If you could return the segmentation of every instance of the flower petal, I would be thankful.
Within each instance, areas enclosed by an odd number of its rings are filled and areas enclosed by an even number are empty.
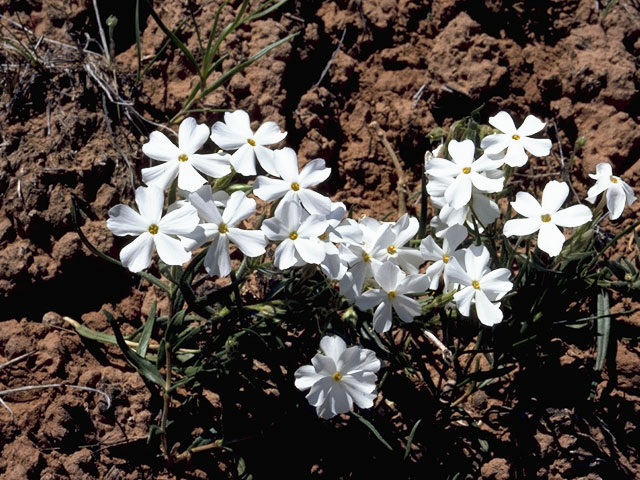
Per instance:
[[[374,313],[372,321],[374,330],[378,333],[383,333],[389,330],[391,326],[392,322],[392,304],[388,299],[384,299],[376,309]]]
[[[150,186],[148,187],[138,187],[135,192],[135,201],[142,218],[150,224],[155,224],[159,223],[162,216],[162,212],[164,201],[164,191],[154,186]]]
[[[275,255],[275,259],[274,263],[278,269],[285,270],[293,266],[298,262],[298,258],[296,254],[296,250],[293,241],[287,238],[281,242],[276,249]]]
[[[542,223],[540,216],[536,217],[513,219],[507,221],[504,225],[503,229],[503,233],[506,237],[515,236],[522,236],[529,235],[539,230]]]
[[[253,193],[259,198],[268,202],[278,199],[285,195],[291,188],[289,183],[283,180],[270,178],[265,176],[257,176],[253,185]]]
[[[339,365],[340,357],[347,348],[346,344],[342,338],[336,335],[331,336],[325,336],[321,339],[320,344],[320,348],[324,354],[332,359],[336,365],[336,369],[339,369]]]
[[[178,176],[179,166],[178,161],[167,161],[167,162],[148,168],[144,168],[141,170],[143,182],[149,186],[153,186],[157,187],[163,191],[166,190],[173,181]]]
[[[471,304],[477,290],[473,286],[468,286],[454,294],[454,300],[456,304],[458,310],[461,314],[465,316],[469,316]]]
[[[320,264],[324,259],[326,252],[321,243],[317,238],[299,238],[293,242],[293,243],[298,254],[306,263],[313,264]]]
[[[527,138],[525,137],[521,139],[523,147],[531,154],[537,157],[541,157],[548,156],[551,150],[552,144],[550,139]]]
[[[378,265],[372,267],[375,280],[385,292],[394,291],[398,285],[406,276],[400,269],[398,266],[391,262],[387,261],[378,266]]]
[[[305,365],[298,368],[294,374],[295,378],[295,385],[298,389],[303,391],[311,388],[318,381],[323,378],[323,375],[317,373],[312,365]]]
[[[475,154],[475,147],[474,142],[468,139],[460,142],[451,139],[447,148],[450,155],[455,163],[460,166],[464,166],[471,165],[474,160]]]
[[[250,119],[248,115],[245,111],[241,110],[237,110],[233,112],[226,112],[224,115],[224,121],[227,126],[233,131],[240,135],[245,136],[245,140],[252,138],[254,134],[250,126]]]
[[[574,205],[572,206],[558,211],[552,215],[552,222],[559,226],[568,227],[576,227],[584,224],[588,222],[592,219],[592,212],[586,205]],[[624,200],[622,197],[622,208],[624,205]]]
[[[179,163],[178,184],[178,188],[189,192],[193,192],[208,182],[202,175],[201,176],[193,166],[190,161]]]
[[[181,122],[179,129],[179,150],[183,153],[190,155],[198,151],[206,142],[210,133],[209,127],[207,125],[203,124],[198,125],[195,119],[191,117],[188,117]]]
[[[255,211],[256,207],[256,202],[251,198],[247,197],[245,193],[241,191],[236,191],[231,194],[228,200],[222,217],[224,222],[229,226],[236,226],[238,223],[252,215]]]
[[[460,265],[456,258],[450,258],[448,262],[445,266],[445,272],[446,274],[452,282],[461,284],[466,286],[471,284],[473,280],[465,270]]]
[[[218,154],[209,154],[205,155],[197,154],[193,154],[189,156],[189,161],[195,169],[213,178],[221,178],[231,173],[230,160],[230,155],[226,154],[222,155]]]
[[[229,251],[229,242],[227,236],[218,234],[214,237],[212,242],[207,251],[204,262],[205,269],[210,276],[216,276],[222,278],[227,276],[231,271],[231,263]]]
[[[511,205],[516,212],[526,217],[540,217],[542,213],[542,208],[539,202],[530,194],[526,192],[518,192],[516,195],[516,200],[512,202],[511,201]]]
[[[266,242],[265,234],[260,230],[245,230],[237,228],[230,228],[227,235],[230,241],[236,245],[241,250],[243,254],[249,257],[258,257],[264,254],[267,241]]]
[[[486,295],[480,290],[476,290],[475,303],[477,316],[481,323],[488,326],[492,326],[501,322],[503,318],[503,314],[499,306],[489,301]]]
[[[447,189],[445,193],[445,199],[454,209],[459,209],[465,206],[471,198],[472,190],[472,182],[468,175],[461,173]]]
[[[274,168],[276,169],[278,176],[290,184],[293,182],[298,182],[299,175],[297,155],[294,150],[288,147],[273,151],[274,157],[273,161],[274,163]]]
[[[516,128],[512,118],[507,112],[502,111],[497,114],[493,116],[488,119],[488,123],[505,134],[510,136],[516,133]]]
[[[546,123],[532,115],[528,115],[523,122],[516,132],[520,137],[529,137],[534,134],[539,132],[544,129]]]
[[[569,193],[569,186],[564,182],[560,182],[553,180],[548,182],[543,191],[541,205],[542,209],[542,213],[552,215],[557,212],[565,201]]]
[[[407,323],[413,322],[414,318],[421,315],[422,311],[421,307],[418,301],[403,295],[398,295],[393,299],[392,304],[395,311],[399,318],[403,321]]]
[[[231,157],[230,162],[236,172],[237,172],[244,176],[251,176],[256,174],[254,149],[248,143],[244,143]]]
[[[278,177],[278,172],[275,166],[275,157],[273,151],[265,147],[260,145],[256,145],[253,150],[261,167],[269,174]]]
[[[224,122],[218,121],[212,127],[210,136],[213,142],[223,150],[236,150],[244,145],[248,145],[247,139],[252,138],[240,132],[235,131]]]
[[[149,141],[142,146],[143,153],[154,160],[165,162],[169,161],[176,160],[179,154],[178,148],[162,133],[158,131],[153,131],[149,137]]]
[[[302,188],[297,192],[301,203],[308,212],[312,214],[316,214],[325,216],[329,214],[331,206],[331,199],[315,191],[306,188]]]
[[[168,265],[181,265],[188,261],[191,257],[191,252],[186,251],[179,240],[171,237],[159,231],[153,238],[158,254],[161,260]]]
[[[262,145],[270,145],[275,144],[283,140],[286,136],[288,132],[282,132],[279,127],[275,122],[271,121],[267,121],[258,128],[253,137],[257,144]]]
[[[511,143],[511,135],[501,134],[493,134],[484,137],[481,142],[481,147],[486,155],[492,156],[497,155],[501,153],[508,148]]]
[[[120,204],[111,208],[108,213],[109,217],[107,224],[108,229],[117,236],[134,235],[139,235],[148,230],[149,223],[142,218],[140,214],[127,205]]]
[[[565,238],[562,232],[556,225],[551,222],[542,222],[538,236],[538,243],[537,245],[540,250],[544,251],[551,256],[556,256],[561,252],[565,239]]]
[[[198,225],[200,219],[197,211],[191,204],[183,207],[172,210],[163,217],[158,224],[160,232],[165,234],[184,235],[193,232]]]
[[[148,267],[151,263],[154,244],[153,237],[150,233],[146,232],[140,235],[132,242],[124,247],[120,253],[120,259],[123,265],[131,271],[134,272],[138,272]]]
[[[508,165],[512,167],[520,167],[526,164],[528,160],[528,156],[525,152],[523,147],[522,140],[517,141],[513,141],[509,144],[508,148],[504,158],[504,162]]]
[[[326,180],[330,175],[332,169],[327,167],[324,159],[317,158],[306,164],[299,173],[299,183],[301,187],[306,188],[318,185]]]

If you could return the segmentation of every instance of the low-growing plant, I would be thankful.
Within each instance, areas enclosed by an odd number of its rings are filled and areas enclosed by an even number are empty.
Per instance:
[[[437,212],[426,225],[407,213],[392,222],[369,217],[349,218],[347,206],[314,190],[332,174],[322,158],[310,161],[301,168],[293,148],[269,149],[287,136],[274,122],[265,122],[254,132],[248,114],[237,109],[210,127],[188,117],[180,123],[177,147],[162,132],[154,131],[141,151],[160,164],[141,170],[145,185],[136,188],[136,209],[122,203],[110,209],[107,225],[115,235],[135,238],[120,251],[120,261],[98,254],[133,271],[167,293],[170,308],[160,317],[154,305],[143,326],[125,338],[113,314],[106,312],[115,336],[92,331],[75,322],[79,334],[119,345],[128,361],[163,399],[159,423],[153,428],[167,461],[180,461],[199,451],[232,447],[222,433],[199,438],[180,452],[169,435],[170,419],[181,415],[170,407],[177,390],[199,389],[207,377],[222,375],[241,355],[244,336],[256,337],[274,351],[288,349],[287,333],[312,330],[322,352],[288,376],[323,420],[370,406],[385,395],[384,381],[388,372],[399,371],[410,377],[420,371],[431,396],[440,400],[444,408],[453,409],[477,389],[485,388],[513,370],[521,355],[529,355],[559,328],[592,326],[597,352],[594,382],[604,366],[612,317],[610,305],[615,292],[628,296],[639,289],[638,258],[611,259],[612,249],[624,235],[632,235],[638,247],[637,221],[608,237],[599,226],[606,216],[615,221],[635,199],[632,189],[605,162],[598,165],[587,195],[591,208],[574,195],[566,208],[571,189],[565,181],[550,179],[541,190],[526,191],[517,173],[534,156],[543,157],[551,154],[551,140],[537,137],[546,124],[530,114],[518,129],[509,114],[501,111],[482,126],[474,116],[459,121],[440,137],[440,145],[425,156],[425,179],[421,204],[429,199]],[[433,355],[434,366],[455,371],[454,387],[434,379],[424,368],[416,341],[427,338],[445,356],[442,362]],[[352,412],[389,449],[395,448],[378,430],[381,418]],[[250,302],[246,294],[250,281],[264,286]],[[197,154],[210,139],[220,148]],[[479,355],[488,360],[489,370],[479,369]],[[476,333],[475,347],[468,349],[468,341]],[[408,439],[407,454],[418,423]],[[442,342],[432,331],[442,332]],[[160,258],[154,265],[154,249]],[[557,178],[565,179],[562,167]]]

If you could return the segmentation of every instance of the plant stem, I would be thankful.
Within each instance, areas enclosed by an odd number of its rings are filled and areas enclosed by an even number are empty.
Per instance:
[[[168,447],[167,434],[166,430],[170,400],[171,378],[171,351],[169,342],[165,342],[165,350],[166,366],[165,383],[163,391],[163,407],[161,421],[161,434],[162,448],[164,455],[167,460],[170,460],[170,453]]]

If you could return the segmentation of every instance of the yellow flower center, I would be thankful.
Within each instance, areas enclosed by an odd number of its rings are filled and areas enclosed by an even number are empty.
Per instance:
[[[551,215],[547,214],[543,214],[542,216],[541,214],[541,220],[546,223],[551,221]]]
[[[333,380],[337,382],[341,381],[343,376],[340,372],[335,372],[332,376]]]
[[[291,185],[291,189],[294,191],[298,191],[300,189],[300,185],[298,183],[294,182]]]
[[[390,245],[387,249],[388,254],[393,255],[397,253],[397,249],[396,248],[394,245]]]
[[[393,300],[396,296],[396,292],[392,290],[387,293],[388,298],[391,300]]]
[[[448,263],[448,262],[450,258],[448,255],[444,255],[442,259],[443,259],[443,261],[445,264]]]
[[[148,232],[153,235],[155,235],[158,233],[159,229],[158,225],[154,224],[151,224],[148,228]]]
[[[469,174],[471,172],[471,168],[469,167],[464,167],[462,170],[463,173],[465,174]]]
[[[183,162],[189,161],[188,160],[188,156],[185,154],[180,154],[178,157],[178,161]]]
[[[477,280],[473,280],[475,281],[472,281],[472,285],[474,289],[478,290],[480,289],[480,285],[478,281]]]
[[[616,177],[612,176],[610,178],[611,183],[617,184],[618,183],[618,179]]]
[[[247,138],[247,142],[252,146],[256,146],[256,143],[254,139],[249,138],[248,140]]]
[[[218,230],[220,234],[224,234],[228,233],[229,230],[227,225],[224,223],[220,223],[218,226]]]
[[[296,231],[290,233],[289,238],[292,240],[296,240],[298,237],[298,235]]]
[[[321,241],[325,241],[327,240],[329,236],[327,232],[324,233],[318,237]]]
[[[363,252],[362,257],[362,258],[364,262],[370,262],[371,257],[370,256],[367,252]]]
[[[513,134],[512,137],[512,139],[517,141],[518,139],[519,141],[520,137],[518,134]]]

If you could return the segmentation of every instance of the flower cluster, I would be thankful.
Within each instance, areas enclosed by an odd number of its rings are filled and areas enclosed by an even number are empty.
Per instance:
[[[518,129],[507,112],[500,112],[488,121],[498,132],[484,137],[478,147],[472,140],[451,140],[426,157],[425,169],[428,180],[426,189],[439,213],[430,222],[433,235],[417,239],[419,220],[406,213],[393,222],[383,222],[370,217],[347,218],[347,207],[315,190],[332,173],[323,159],[314,159],[301,166],[296,152],[292,148],[269,149],[287,136],[274,122],[266,122],[254,132],[247,114],[239,110],[224,115],[224,122],[217,122],[210,128],[188,117],[179,126],[177,147],[163,134],[155,130],[141,150],[160,164],[141,170],[146,187],[139,187],[135,194],[136,210],[122,203],[109,210],[108,228],[116,235],[137,237],[119,252],[123,265],[135,273],[150,267],[154,250],[166,265],[183,265],[195,251],[206,249],[203,265],[209,276],[226,277],[232,272],[231,245],[249,259],[266,255],[280,271],[315,264],[346,299],[365,312],[372,310],[371,327],[380,334],[390,330],[395,318],[406,324],[422,316],[425,292],[441,290],[450,296],[461,316],[474,316],[483,325],[492,326],[503,321],[501,302],[512,289],[510,265],[501,265],[481,241],[482,235],[501,215],[494,195],[504,190],[507,172],[528,162],[528,155],[543,156],[550,154],[551,140],[532,137],[546,126],[543,122],[529,115]],[[323,337],[320,354],[295,373],[297,388],[310,391],[307,398],[322,419],[349,411],[354,403],[363,409],[372,406],[376,393],[376,374],[381,364],[372,351],[356,346],[348,348],[340,337]],[[592,221],[592,211],[581,203],[563,208],[569,194],[568,183],[552,180],[544,188],[540,202],[528,192],[518,191],[510,207],[522,217],[505,220],[501,233],[504,237],[537,235],[537,247],[552,257],[561,254],[565,239],[562,227],[578,227]],[[587,200],[592,203],[604,191],[611,220],[619,217],[623,208],[636,200],[632,190],[605,164],[599,164]],[[258,229],[246,228],[258,205],[252,195],[265,202],[273,202],[272,217],[264,219]],[[256,176],[252,184],[238,185],[225,191],[215,185],[228,185],[233,175]],[[199,153],[209,138],[221,149],[214,153]],[[165,192],[170,187],[178,199],[164,210]],[[474,231],[474,246],[468,237]]]

